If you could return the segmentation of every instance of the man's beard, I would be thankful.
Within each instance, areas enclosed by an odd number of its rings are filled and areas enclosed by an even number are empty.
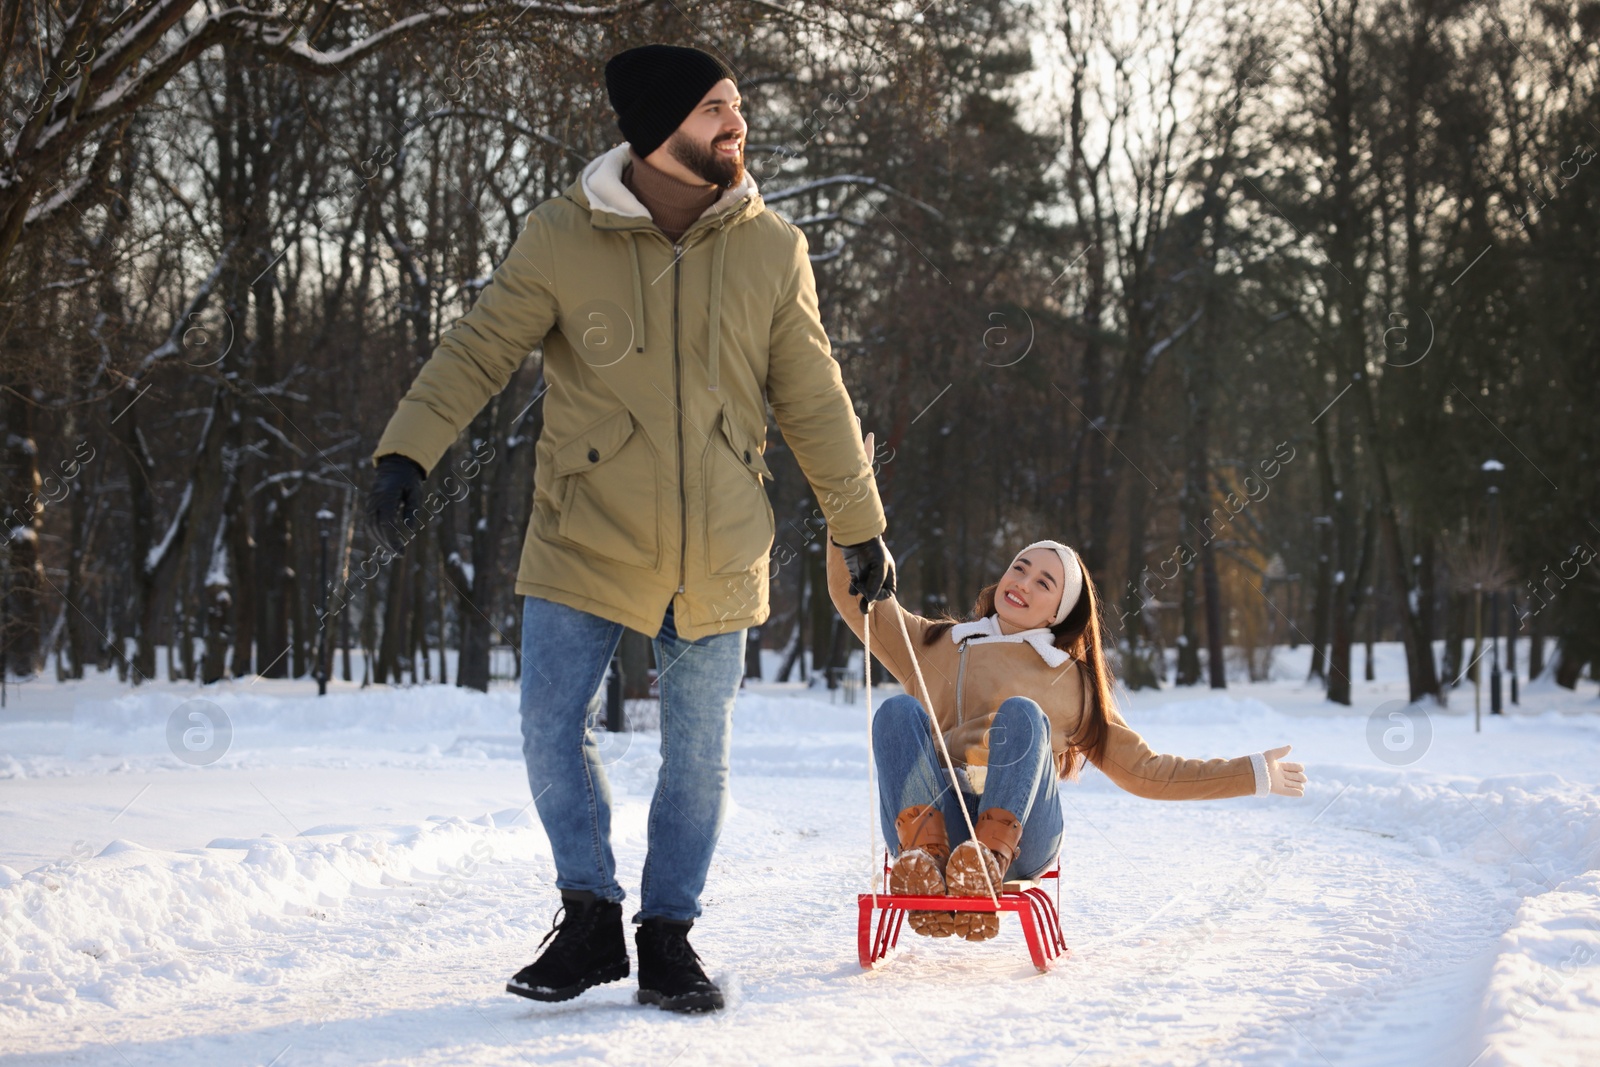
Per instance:
[[[667,144],[669,152],[677,161],[703,180],[723,189],[729,189],[740,183],[745,176],[742,149],[736,156],[728,157],[718,152],[714,146],[708,147],[693,140],[679,131],[675,131],[669,138]]]

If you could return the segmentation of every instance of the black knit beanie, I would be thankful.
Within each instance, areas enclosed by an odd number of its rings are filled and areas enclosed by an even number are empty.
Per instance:
[[[640,157],[647,156],[662,144],[678,127],[710,89],[723,78],[734,79],[732,71],[716,56],[692,47],[651,44],[626,50],[612,57],[604,67],[609,98],[622,133]]]

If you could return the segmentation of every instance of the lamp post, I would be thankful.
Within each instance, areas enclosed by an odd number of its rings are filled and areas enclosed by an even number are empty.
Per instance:
[[[318,696],[325,695],[330,674],[329,655],[329,641],[330,635],[327,625],[328,595],[328,552],[329,528],[336,515],[325,507],[317,510],[316,517],[319,528],[320,554],[319,605],[319,625],[316,638],[317,648],[315,673],[318,686]]]
[[[1497,460],[1490,457],[1481,467],[1487,481],[1489,545],[1490,598],[1490,706],[1491,714],[1503,714],[1501,673],[1499,653],[1499,563],[1500,559],[1499,532],[1500,491],[1499,476],[1505,466]]]

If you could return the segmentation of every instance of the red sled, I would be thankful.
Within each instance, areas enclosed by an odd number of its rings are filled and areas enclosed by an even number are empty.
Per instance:
[[[992,912],[1015,912],[1019,918],[1034,966],[1041,973],[1047,972],[1054,959],[1070,954],[1062,931],[1058,906],[1060,871],[1059,860],[1036,879],[1004,882],[998,897],[998,905],[988,897],[956,897],[861,893],[858,897],[858,950],[861,967],[870,969],[896,946],[908,910]],[[1055,880],[1057,899],[1053,901],[1041,885],[1044,880]],[[883,883],[887,884],[890,867],[886,852]],[[875,908],[879,912],[875,933],[872,926]]]

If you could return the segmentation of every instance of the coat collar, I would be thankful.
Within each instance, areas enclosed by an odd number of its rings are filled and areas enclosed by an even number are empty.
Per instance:
[[[949,631],[952,641],[959,645],[969,638],[974,644],[993,643],[1026,643],[1033,647],[1051,668],[1059,667],[1072,659],[1068,653],[1054,645],[1054,636],[1048,628],[1041,627],[1009,634],[1001,633],[997,613],[987,617],[968,622],[955,624]]]
[[[573,199],[590,210],[596,227],[610,229],[629,229],[654,225],[649,211],[622,181],[622,171],[632,156],[631,146],[625,140],[591,160],[569,191],[582,195]],[[724,215],[729,223],[742,213],[757,214],[763,206],[753,174],[746,168],[743,180],[719,196],[681,238],[680,242],[708,220],[715,220]]]

